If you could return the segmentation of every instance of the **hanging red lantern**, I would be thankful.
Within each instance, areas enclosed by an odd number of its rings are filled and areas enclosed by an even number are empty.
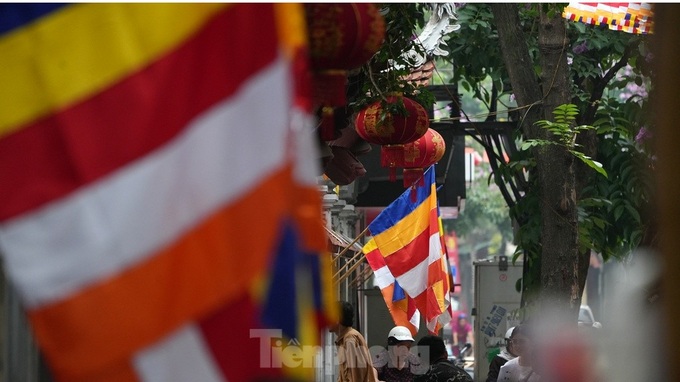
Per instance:
[[[421,186],[424,169],[436,163],[443,157],[445,150],[445,143],[441,135],[433,129],[428,128],[427,132],[420,138],[410,143],[403,145],[403,159],[402,166],[404,167],[403,174],[403,181],[404,187],[409,187],[418,181]]]
[[[381,145],[381,165],[390,169],[390,181],[396,181],[396,167],[401,166],[403,161],[402,145],[417,140],[425,134],[429,127],[429,118],[425,109],[415,101],[401,95],[392,95],[387,97],[387,103],[392,104],[402,101],[408,115],[393,114],[384,112],[381,101],[376,101],[358,113],[355,123],[356,132],[365,140],[371,143]]]
[[[369,60],[381,47],[385,33],[385,22],[377,7],[370,3],[305,3],[305,7],[309,38],[310,61],[313,72],[313,97],[321,111],[321,120],[320,135],[322,140],[329,141],[335,139],[333,118],[334,108],[346,105],[347,70],[359,67]]]

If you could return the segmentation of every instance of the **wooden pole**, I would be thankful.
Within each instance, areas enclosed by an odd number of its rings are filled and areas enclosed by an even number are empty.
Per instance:
[[[680,130],[677,125],[680,120],[680,104],[678,93],[680,86],[680,78],[677,64],[680,60],[680,23],[678,22],[680,14],[680,4],[659,3],[654,5],[655,28],[653,38],[653,52],[655,57],[658,80],[653,86],[657,86],[658,96],[654,103],[657,130],[655,136],[658,157],[657,164],[658,211],[660,218],[661,253],[663,258],[661,297],[665,314],[664,337],[665,343],[660,345],[665,346],[666,362],[668,370],[667,381],[680,381],[680,354],[677,350],[677,345],[680,341],[680,327],[676,319],[680,316],[679,292],[680,288],[680,279],[677,274],[680,264],[680,209],[678,198],[680,194],[680,177],[678,177],[678,165],[680,161]]]
[[[339,269],[336,272],[333,276],[334,279],[338,277],[353,260],[357,260],[360,262],[362,259],[363,252],[360,251],[356,253]],[[349,244],[336,256],[336,260],[340,258],[359,240],[365,236],[368,231],[368,226]]]
[[[355,260],[360,260],[361,256],[362,254],[363,256],[363,252],[359,251],[358,251],[349,259],[347,261],[343,266],[339,268],[335,274],[334,273],[333,278],[336,278],[341,273]]]
[[[354,280],[354,286],[359,287],[363,281],[368,278],[368,276],[374,271],[369,267],[364,268],[357,276]]]
[[[366,227],[353,241],[349,244],[337,255],[338,257],[342,256],[359,240],[368,232],[368,227]]]
[[[348,277],[351,273],[352,272],[361,264],[365,257],[361,257],[356,263],[352,265],[348,271],[336,281],[336,284],[338,284]],[[363,254],[363,252],[360,253]]]

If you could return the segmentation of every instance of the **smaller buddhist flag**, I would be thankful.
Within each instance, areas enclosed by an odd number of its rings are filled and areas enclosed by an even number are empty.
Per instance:
[[[411,300],[419,312],[424,315],[429,332],[437,332],[441,326],[450,321],[450,282],[449,271],[440,228],[434,171],[433,165],[424,172],[422,185],[407,189],[403,194],[381,212],[369,225],[368,230],[372,237],[362,250],[374,272],[376,283],[381,289],[382,294],[396,324],[406,326],[412,329],[417,328],[412,321],[416,315],[410,313]],[[394,296],[399,294],[402,287],[407,298],[395,301]]]

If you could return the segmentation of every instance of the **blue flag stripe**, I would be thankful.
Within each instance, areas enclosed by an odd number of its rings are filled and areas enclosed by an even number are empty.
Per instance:
[[[21,27],[30,23],[37,19],[47,15],[69,4],[57,3],[7,3],[5,4],[0,4],[0,33],[3,34],[17,28]]]
[[[399,284],[395,278],[393,292],[393,299],[392,297],[393,302],[399,301],[405,299],[406,295],[403,289]]]
[[[279,244],[270,273],[270,284],[262,314],[262,322],[269,327],[282,330],[284,334],[290,338],[296,338],[298,321],[296,287],[296,267],[302,255],[299,245],[298,235],[291,222],[287,220],[283,227],[282,239]]]
[[[424,201],[430,197],[432,185],[435,183],[435,177],[434,164],[425,171],[423,176],[424,186],[419,186],[415,189],[416,195],[415,202],[411,200],[411,193],[414,192],[411,188],[406,189],[395,201],[388,206],[369,224],[368,228],[372,236],[377,235],[386,230],[392,227],[398,222],[411,213]]]

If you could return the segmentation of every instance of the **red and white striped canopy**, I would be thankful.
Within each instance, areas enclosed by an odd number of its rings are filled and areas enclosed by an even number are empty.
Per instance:
[[[585,3],[571,2],[564,10],[563,16],[568,20],[581,22],[593,25],[608,25],[611,30],[620,30],[628,33],[639,34],[649,34],[653,33],[653,14],[651,4],[647,3]]]

